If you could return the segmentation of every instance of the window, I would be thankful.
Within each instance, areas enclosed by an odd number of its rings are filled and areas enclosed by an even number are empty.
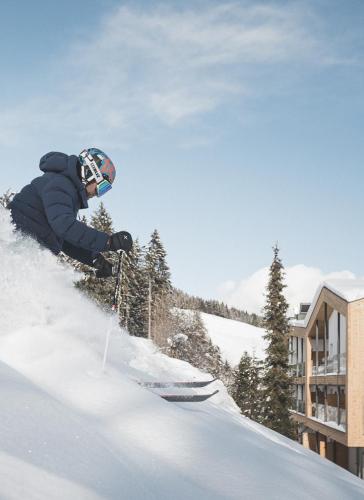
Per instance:
[[[346,334],[347,336],[346,318],[344,315],[340,315],[340,327],[339,348],[339,373],[344,374],[346,373]]]
[[[326,414],[327,418],[326,421],[330,423],[336,424],[338,423],[339,403],[338,399],[339,397],[338,386],[327,386],[327,401]]]
[[[305,375],[305,342],[304,338],[290,337],[289,342],[289,362],[291,375],[294,376],[301,377]]]
[[[297,385],[297,411],[300,413],[305,414],[304,386],[301,384],[299,385]]]
[[[312,371],[313,375],[336,374],[346,374],[346,317],[334,309],[329,315],[329,307],[325,303],[325,311],[324,320],[316,320],[315,335],[315,339],[312,344],[313,346],[313,367]]]
[[[338,363],[339,341],[339,336],[340,314],[334,310],[331,314],[328,323],[328,342],[327,351],[328,355],[327,364],[327,369],[326,373],[338,373]]]

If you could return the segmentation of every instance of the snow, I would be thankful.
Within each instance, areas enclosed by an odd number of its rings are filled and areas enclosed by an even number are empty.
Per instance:
[[[201,313],[201,316],[212,342],[220,348],[223,359],[226,360],[233,366],[238,364],[245,350],[249,355],[254,355],[259,359],[264,359],[266,344],[264,337],[265,333],[264,329],[253,326],[246,323],[228,319],[205,313]]]
[[[220,382],[212,384],[221,391],[207,402],[198,404],[169,403],[137,384],[136,380],[206,379],[206,375],[186,363],[166,357],[148,340],[133,338],[120,331],[114,320],[99,310],[73,287],[74,274],[60,265],[52,255],[30,240],[15,238],[11,231],[7,212],[0,210],[0,398],[0,498],[6,500],[80,499],[177,500],[267,499],[358,499],[364,497],[364,482],[297,444],[241,416]],[[105,373],[101,369],[107,328],[111,329],[109,353]]]
[[[332,279],[324,282],[323,285],[330,289],[335,293],[343,298],[347,301],[350,302],[364,298],[364,279],[352,278],[354,279]]]
[[[350,278],[352,279],[332,279],[323,281],[317,289],[305,318],[302,320],[291,320],[291,325],[304,328],[307,327],[314,308],[323,288],[327,288],[335,294],[346,301],[351,302],[362,299],[364,298],[364,279]]]

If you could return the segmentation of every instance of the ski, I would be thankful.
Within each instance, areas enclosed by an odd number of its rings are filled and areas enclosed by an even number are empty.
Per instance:
[[[217,390],[212,393],[206,394],[185,394],[175,395],[177,394],[169,395],[160,395],[160,397],[169,402],[201,402],[205,401],[213,396],[219,392],[218,390]]]
[[[199,381],[177,382],[137,382],[142,386],[148,388],[167,388],[171,387],[172,388],[198,388],[205,387],[213,382],[217,380],[216,378],[208,381]]]

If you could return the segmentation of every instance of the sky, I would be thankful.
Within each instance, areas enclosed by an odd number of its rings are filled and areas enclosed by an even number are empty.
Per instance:
[[[85,147],[95,146],[106,151],[119,169],[114,189],[103,199],[114,220],[115,230],[127,230],[145,244],[156,227],[167,250],[174,285],[192,294],[221,299],[233,305],[258,312],[264,289],[263,275],[272,258],[272,246],[278,242],[290,285],[288,295],[304,301],[321,279],[329,275],[364,276],[364,199],[364,122],[364,4],[361,0],[269,1],[136,1],[96,0],[23,2],[1,1],[0,59],[4,68],[0,75],[0,143],[3,161],[0,191],[18,190],[38,174],[39,157],[52,149],[75,155]],[[98,206],[92,201],[91,211]]]

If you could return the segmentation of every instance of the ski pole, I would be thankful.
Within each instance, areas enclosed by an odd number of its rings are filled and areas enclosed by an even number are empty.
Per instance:
[[[122,265],[123,258],[124,254],[125,253],[121,251],[120,253],[119,251],[119,256],[117,272],[117,279],[115,287],[114,296],[112,306],[112,311],[113,311],[117,310],[119,302],[120,289],[121,285]]]
[[[119,252],[119,256],[117,272],[117,277],[114,294],[113,300],[111,308],[113,312],[118,310],[119,299],[120,293],[121,284],[122,266],[123,256],[123,252]],[[109,328],[107,334],[104,352],[103,363],[102,370],[105,371],[105,367],[107,358],[110,336],[112,328],[113,318],[114,317],[110,316]]]

